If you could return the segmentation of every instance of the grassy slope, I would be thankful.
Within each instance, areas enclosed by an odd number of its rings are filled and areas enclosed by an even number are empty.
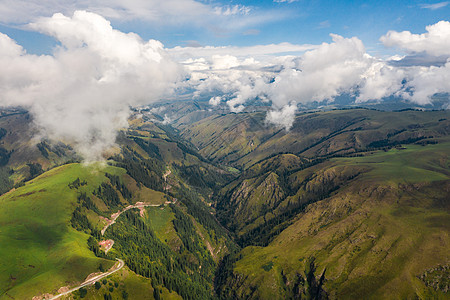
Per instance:
[[[183,130],[182,136],[200,149],[200,153],[216,162],[225,162],[247,167],[275,153],[288,152],[299,154],[309,157],[323,156],[335,153],[344,153],[364,149],[372,142],[382,140],[387,138],[391,141],[400,141],[411,138],[448,135],[450,120],[449,111],[438,111],[422,112],[418,111],[386,112],[362,109],[352,109],[300,114],[296,118],[293,128],[288,132],[284,130],[276,130],[272,127],[266,127],[264,113],[248,113],[213,116],[204,119]]]
[[[29,169],[26,163],[39,163],[44,170],[54,167],[56,165],[60,165],[72,159],[77,159],[75,153],[63,144],[59,144],[55,142],[46,141],[48,157],[44,157],[42,153],[37,146],[38,141],[35,137],[38,133],[32,122],[32,117],[26,112],[19,113],[0,117],[0,128],[4,129],[6,133],[0,140],[0,147],[5,148],[10,154],[8,162],[6,166],[9,167],[15,171],[12,178],[16,183],[23,180],[29,176]],[[58,153],[52,152],[57,151]]]
[[[111,210],[104,202],[91,193],[104,181],[108,181],[104,173],[119,175],[133,194],[132,202],[140,201],[161,204],[167,200],[165,194],[143,187],[138,187],[134,179],[127,175],[123,169],[109,166],[104,168],[93,166],[85,168],[78,164],[73,164],[52,169],[20,188],[5,195],[0,198],[0,275],[0,298],[7,297],[25,298],[44,293],[55,292],[61,286],[73,285],[83,280],[89,273],[97,271],[100,263],[105,267],[114,263],[97,258],[87,248],[87,234],[74,230],[70,225],[70,219],[76,206],[78,192],[86,192],[105,216],[115,212],[117,208]],[[173,162],[189,165],[200,165],[219,170],[214,166],[200,161],[196,156],[188,154],[179,148],[175,142],[168,141],[165,131],[150,123],[134,120],[132,127],[143,126],[141,130],[136,130],[136,135],[150,139],[158,147],[163,160],[169,164]],[[168,238],[168,244],[175,249],[179,248],[181,242],[174,229],[170,218],[173,214],[167,207],[168,214],[152,214],[150,220],[164,223],[169,230],[167,237],[159,226],[155,229],[162,233],[161,240]],[[106,224],[95,212],[82,208],[82,213],[86,214],[91,223],[99,230]],[[223,250],[222,240],[216,245],[206,230],[200,225],[194,222],[209,244],[217,251]],[[17,156],[17,150],[13,161],[41,161],[27,152]],[[77,190],[68,188],[68,184],[78,178],[88,181],[88,186],[81,186]],[[128,140],[124,144],[129,145],[143,156],[148,157],[147,153],[134,143]],[[4,143],[15,140],[12,135],[16,133],[12,129],[11,134],[4,139]],[[170,183],[178,178],[174,171],[168,180]],[[40,152],[33,146],[33,151],[40,160]],[[127,201],[120,196],[122,205],[128,205]],[[148,208],[149,212],[155,211],[159,212],[159,208]],[[29,143],[30,136],[26,136],[23,143]],[[18,125],[25,122],[21,119],[17,119]],[[138,293],[152,293],[152,289]],[[21,150],[23,144],[14,145]],[[110,253],[114,256],[114,247]],[[164,289],[164,295],[169,292]],[[131,277],[138,276],[133,273]]]
[[[258,297],[267,299],[279,297],[285,293],[286,285],[293,281],[296,273],[304,275],[305,263],[310,256],[316,256],[319,274],[327,267],[325,287],[333,298],[347,299],[368,298],[411,298],[417,295],[422,298],[436,297],[445,298],[443,294],[434,292],[426,287],[416,276],[440,264],[446,265],[450,259],[448,251],[450,244],[449,204],[446,200],[450,191],[449,156],[450,143],[430,146],[407,146],[405,150],[391,150],[387,152],[379,152],[367,157],[334,159],[330,164],[359,166],[370,171],[359,176],[353,184],[342,188],[332,197],[309,206],[304,214],[299,215],[297,221],[285,230],[267,247],[247,247],[242,252],[243,258],[234,265],[235,278],[246,278],[243,285],[236,287],[240,294],[250,294],[252,285],[256,289]],[[281,270],[287,277],[287,284],[282,281]],[[266,272],[262,267],[273,264],[272,268]],[[404,167],[406,161],[408,166]]]
[[[168,206],[163,208],[155,207],[150,207],[146,209],[145,221],[147,222],[154,231],[158,238],[170,246],[176,243],[179,247],[179,239],[173,226],[172,221],[174,218],[174,214]]]
[[[70,226],[70,219],[76,203],[77,191],[69,189],[68,183],[73,181],[78,177],[82,180],[86,180],[89,184],[83,189],[93,189],[106,179],[103,175],[105,171],[115,174],[122,173],[121,169],[110,167],[98,170],[95,166],[85,167],[79,164],[71,164],[59,167],[47,172],[18,189],[3,195],[0,199],[0,270],[0,297],[6,297],[6,294],[20,299],[57,289],[62,286],[84,280],[89,273],[96,271],[100,263],[107,267],[114,263],[97,258],[87,247],[86,243],[88,235],[77,231]]]
[[[151,284],[151,279],[140,276],[131,271],[125,266],[121,270],[106,278],[106,284],[103,284],[103,279],[101,282],[101,286],[98,290],[93,286],[86,287],[87,293],[84,299],[97,300],[103,300],[105,294],[111,295],[112,299],[123,299],[123,292],[125,291],[128,296],[128,299],[153,299],[153,288]],[[163,287],[161,295],[161,299],[175,300],[182,299],[181,297],[174,292],[170,292]],[[79,299],[79,293],[75,292],[73,295],[67,296],[61,299]],[[109,290],[112,289],[112,292]]]

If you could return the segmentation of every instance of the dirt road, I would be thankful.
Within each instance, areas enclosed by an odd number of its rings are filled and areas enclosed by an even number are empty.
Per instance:
[[[157,207],[161,205],[159,204],[151,204],[140,202],[135,203],[137,204],[127,206],[126,208],[121,211],[120,210],[117,212],[111,215],[111,218],[108,223],[101,231],[102,236],[108,228],[110,226],[115,223],[116,219],[124,212],[130,209],[135,208],[153,207]]]
[[[124,261],[120,259],[117,258],[118,262],[113,266],[112,270],[101,274],[87,280],[80,285],[65,292],[52,297],[47,299],[45,297],[45,300],[52,300],[57,299],[65,295],[67,295],[83,287],[94,284],[96,282],[116,272],[121,269],[124,265]]]

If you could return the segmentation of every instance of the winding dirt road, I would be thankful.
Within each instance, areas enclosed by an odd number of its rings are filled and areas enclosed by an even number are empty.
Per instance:
[[[107,221],[109,222],[108,223],[101,231],[102,237],[108,228],[108,227],[115,223],[116,219],[124,212],[130,209],[134,208],[138,208],[140,209],[146,207],[157,207],[161,205],[159,204],[151,204],[140,202],[135,203],[137,204],[127,206],[126,208],[121,211],[120,210],[117,212],[111,215],[111,219]]]
[[[100,280],[108,276],[121,269],[124,265],[124,261],[120,259],[116,258],[119,261],[113,267],[111,271],[106,272],[93,277],[87,280],[80,285],[69,290],[52,297],[48,298],[44,298],[44,300],[52,300],[57,299],[65,295],[67,295],[83,287],[94,284],[95,282]],[[141,202],[137,202],[136,204],[128,206],[121,211],[119,211],[111,215],[111,219],[108,220],[108,224],[100,231],[103,236],[109,226],[115,223],[116,219],[124,212],[131,209],[136,208],[142,209],[145,207],[157,207],[161,204],[152,204]],[[107,253],[112,247],[115,241],[111,240],[112,242],[109,248],[104,252]],[[169,172],[166,176],[170,174],[170,169]],[[171,202],[166,202],[165,205]]]
[[[83,287],[94,284],[96,282],[116,272],[122,268],[125,265],[123,260],[116,258],[119,261],[113,266],[112,270],[98,275],[94,277],[87,280],[80,285],[65,292],[57,295],[50,298],[44,298],[44,300],[52,300],[60,298],[60,297],[71,293]]]

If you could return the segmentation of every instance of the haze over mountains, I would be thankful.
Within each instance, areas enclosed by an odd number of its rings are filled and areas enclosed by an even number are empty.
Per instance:
[[[0,10],[0,299],[230,299],[445,299],[449,298],[450,222],[450,23],[445,17],[450,3],[387,3],[367,4],[290,1],[270,1],[239,3],[185,0],[116,2],[61,1],[53,5],[39,1],[3,1]],[[210,45],[201,39],[210,36]]]
[[[332,103],[336,97],[346,94],[352,103],[364,103],[368,101],[381,101],[393,95],[399,101],[408,101],[411,106],[434,105],[435,94],[444,94],[445,100],[432,107],[446,109],[448,105],[449,79],[449,63],[433,65],[433,57],[440,61],[450,56],[448,44],[450,28],[448,20],[429,25],[423,34],[390,31],[380,38],[383,44],[406,52],[407,56],[382,59],[368,55],[362,41],[356,37],[346,38],[335,34],[331,34],[332,42],[318,45],[306,45],[276,44],[258,47],[238,48],[238,54],[232,47],[176,48],[167,49],[159,42],[154,40],[144,41],[138,35],[113,29],[108,20],[94,13],[76,10],[73,15],[55,14],[51,17],[39,18],[26,27],[57,39],[58,45],[50,55],[31,55],[7,35],[1,34],[2,51],[1,104],[5,106],[24,106],[30,109],[36,123],[45,137],[68,140],[89,160],[99,159],[104,151],[114,145],[115,132],[126,124],[130,106],[144,105],[166,97],[176,98],[181,94],[182,98],[209,99],[212,106],[225,103],[232,112],[241,112],[249,102],[256,100],[268,103],[272,108],[266,120],[289,130],[292,125],[293,117],[299,106],[307,106],[312,103]],[[425,56],[430,65],[426,67],[417,62],[404,65],[398,63],[419,53]],[[300,51],[305,51],[299,55],[291,55]]]

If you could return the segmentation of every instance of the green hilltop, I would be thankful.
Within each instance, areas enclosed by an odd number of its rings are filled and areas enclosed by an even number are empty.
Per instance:
[[[79,164],[71,164],[55,168],[28,182],[23,186],[7,193],[0,198],[0,238],[2,263],[0,269],[1,295],[8,295],[19,299],[41,294],[47,291],[51,291],[56,287],[61,287],[70,283],[84,280],[87,275],[99,269],[100,263],[106,268],[112,267],[113,262],[97,257],[85,246],[89,235],[83,232],[79,232],[70,226],[70,219],[77,202],[77,191],[69,189],[68,184],[78,178],[85,180],[93,186],[107,179],[101,172],[94,167],[87,168]],[[108,167],[107,172],[117,172],[116,168]]]

